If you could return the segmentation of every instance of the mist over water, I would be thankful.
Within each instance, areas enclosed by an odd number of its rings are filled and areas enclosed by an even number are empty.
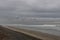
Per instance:
[[[37,25],[41,25],[42,23],[42,25],[46,23],[49,23],[60,22],[60,18],[57,17],[57,18],[50,16],[50,18],[47,14],[48,17],[44,16],[46,17],[39,17],[33,16],[35,17],[29,16],[30,17],[24,16],[18,16],[19,18],[17,20],[16,15],[12,15],[14,14],[11,15],[7,16],[9,15],[5,16],[2,15],[2,17],[0,17],[0,24],[28,24],[35,25],[33,24]]]

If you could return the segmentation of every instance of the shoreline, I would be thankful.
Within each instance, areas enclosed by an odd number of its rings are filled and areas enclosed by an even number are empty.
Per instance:
[[[45,33],[34,31],[29,30],[25,29],[21,29],[15,28],[11,26],[9,26],[5,27],[14,31],[20,32],[33,37],[40,39],[47,40],[60,40],[60,36],[57,36]]]

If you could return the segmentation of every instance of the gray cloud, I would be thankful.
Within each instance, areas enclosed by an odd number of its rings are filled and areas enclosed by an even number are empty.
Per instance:
[[[33,18],[42,18],[42,17],[48,17],[48,18],[51,17],[52,19],[53,17],[57,17],[58,18],[58,17],[60,18],[60,0],[0,0],[0,18],[1,20],[0,20],[3,23],[5,22],[5,23],[8,22],[9,24],[10,22],[17,23],[19,22],[19,23],[24,23],[25,22],[25,23],[27,22],[28,23],[27,21],[29,21],[29,19],[28,18],[32,18],[33,17]],[[20,21],[17,22],[16,20],[16,16],[19,16],[20,19],[19,19]],[[3,19],[5,19],[5,21],[2,21]],[[15,21],[14,20],[15,20]],[[27,21],[26,20],[27,20]],[[15,21],[16,21],[16,22]],[[26,22],[25,21],[26,21]],[[31,21],[30,22],[31,22]],[[34,21],[33,22],[34,22]]]
[[[18,14],[25,16],[23,15],[28,15],[26,16],[31,15],[33,16],[36,15],[34,16],[39,15],[46,15],[44,14],[49,15],[53,13],[54,15],[54,12],[58,12],[60,11],[60,4],[59,6],[60,2],[59,0],[44,0],[46,1],[42,0],[0,0],[0,10],[1,12],[0,13],[6,13],[9,14],[7,13],[12,14],[12,13],[18,15],[20,15]],[[4,11],[5,12],[3,12],[3,11]],[[59,14],[60,13],[58,13],[58,14]]]
[[[42,0],[19,0],[17,1],[17,5],[16,8],[17,6],[16,10],[17,14],[24,15],[35,15],[35,16],[40,14],[41,16],[46,15],[44,14],[49,15],[51,15],[55,13],[56,14],[57,12],[59,16],[60,8],[60,4],[59,6],[60,2],[59,0],[44,0],[46,1]],[[42,14],[43,15],[41,15],[41,14]]]

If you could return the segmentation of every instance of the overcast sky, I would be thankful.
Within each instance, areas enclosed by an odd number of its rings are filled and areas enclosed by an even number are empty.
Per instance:
[[[60,15],[60,0],[17,0],[16,4],[17,2],[16,6],[17,4],[16,8],[16,12],[17,14],[26,15],[33,16],[36,17],[34,16],[46,17],[44,16],[48,17],[52,17],[50,16],[55,17],[59,17]]]
[[[14,16],[18,15],[29,16],[35,16],[33,17],[37,16],[41,16],[44,17],[42,16],[46,17],[44,16],[48,17],[48,15],[52,16],[56,15],[54,16],[60,16],[59,13],[60,15],[60,0],[0,0],[0,14],[5,15],[16,15]]]
[[[26,18],[30,17],[34,17],[34,18],[38,17],[39,18],[43,17],[46,18],[44,17],[51,18],[57,18],[55,17],[59,18],[58,17],[60,18],[60,0],[0,0],[0,18],[1,18],[0,21],[3,22],[1,20],[4,20],[4,18],[7,22],[8,20],[7,19],[11,20],[10,19],[12,20],[13,19],[17,16],[19,16],[22,20],[22,17],[26,17]],[[4,22],[5,22],[6,21],[4,21]]]

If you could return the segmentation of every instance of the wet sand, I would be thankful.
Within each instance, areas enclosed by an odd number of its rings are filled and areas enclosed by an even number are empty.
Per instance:
[[[46,33],[39,32],[37,31],[29,30],[21,28],[15,28],[15,25],[14,27],[12,26],[6,26],[6,28],[19,32],[20,32],[33,37],[44,40],[60,40],[60,36],[53,35]]]
[[[10,30],[10,29],[5,28],[0,25],[0,40],[40,40],[42,39],[38,39],[34,37],[26,35],[23,33],[18,32]]]
[[[32,31],[33,30],[21,29],[21,28],[15,28],[15,26],[14,27],[13,26],[3,26],[1,27],[1,31],[3,29],[4,30],[4,34],[6,34],[7,33],[9,35],[10,34],[11,37],[8,38],[13,39],[13,40],[60,40],[60,36],[52,35],[47,33],[38,32],[38,31]],[[4,28],[4,29],[3,28]],[[10,30],[9,30],[10,29]],[[13,30],[13,31],[12,31]],[[29,35],[29,36],[28,36]]]

